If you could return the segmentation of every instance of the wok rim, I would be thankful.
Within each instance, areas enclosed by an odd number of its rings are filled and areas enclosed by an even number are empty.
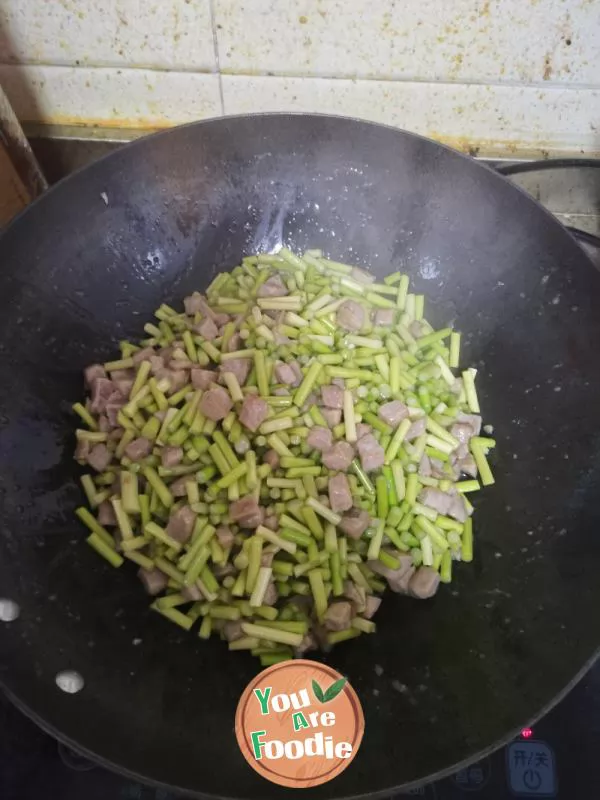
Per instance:
[[[483,161],[435,139],[387,123],[377,122],[353,116],[318,112],[286,111],[270,111],[253,113],[213,116],[169,127],[140,136],[124,143],[113,151],[104,154],[94,161],[79,167],[52,185],[17,214],[0,232],[0,240],[24,217],[47,197],[66,182],[88,169],[100,164],[124,150],[142,146],[142,143],[167,136],[172,132],[218,123],[247,119],[269,118],[273,119],[290,118],[312,118],[348,122],[375,128],[380,128],[433,145],[467,162],[487,171],[525,197],[539,209],[561,229],[561,235],[566,234],[570,242],[576,246],[580,256],[586,260],[591,267],[596,269],[593,261],[565,226],[543,205],[519,185],[510,180],[510,176],[505,176]]]
[[[382,800],[398,792],[404,792],[443,780],[463,769],[484,759],[516,739],[523,729],[534,725],[560,703],[585,676],[597,661],[600,654],[600,646],[585,664],[571,681],[538,712],[499,740],[465,759],[427,776],[425,780],[415,781],[368,793],[347,795],[342,800]],[[13,704],[19,710],[47,734],[97,765],[115,774],[124,776],[146,785],[170,791],[175,791],[197,800],[243,800],[242,796],[206,794],[201,791],[166,783],[143,775],[113,762],[79,745],[53,726],[37,715],[35,711],[10,691],[2,681],[1,685],[6,696]]]
[[[237,120],[302,118],[334,121],[373,128],[383,128],[397,135],[425,142],[489,173],[521,194],[543,214],[569,247],[575,248],[580,261],[595,269],[593,261],[563,224],[544,206],[521,187],[482,161],[437,140],[392,125],[344,115],[302,112],[260,112],[256,113],[215,116],[170,127],[141,136],[87,164],[81,166],[58,181],[17,214],[0,233],[0,242],[31,212],[67,182],[75,179],[85,171],[97,167],[124,150],[143,146],[156,138],[163,138],[177,131],[203,127],[208,125],[233,123]],[[517,737],[523,728],[533,725],[558,705],[592,668],[600,655],[600,643],[594,652],[564,687],[530,718],[491,744],[464,759],[428,775],[422,779],[363,794],[344,795],[344,800],[378,800],[396,792],[409,790],[450,777],[454,773],[489,756]],[[176,792],[202,800],[243,800],[241,795],[206,794],[199,790],[168,783],[144,775],[119,764],[80,745],[41,716],[9,688],[4,675],[0,680],[0,686],[10,702],[46,733],[104,769],[150,786]]]

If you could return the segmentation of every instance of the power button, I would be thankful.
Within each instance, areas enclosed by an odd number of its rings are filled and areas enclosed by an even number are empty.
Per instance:
[[[511,743],[507,748],[507,765],[509,788],[514,795],[526,797],[552,797],[556,795],[557,789],[556,773],[554,755],[550,747],[545,742],[528,740],[524,741],[520,740]]]

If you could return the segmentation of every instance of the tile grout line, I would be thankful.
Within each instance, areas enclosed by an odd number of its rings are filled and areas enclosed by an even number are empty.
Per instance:
[[[598,93],[600,88],[599,84],[571,83],[564,83],[548,81],[523,83],[515,81],[499,82],[485,79],[443,80],[433,78],[372,76],[368,75],[302,74],[291,72],[234,71],[226,70],[221,72],[218,45],[218,37],[215,24],[212,31],[216,68],[187,67],[180,65],[173,67],[159,67],[146,64],[132,66],[120,63],[108,64],[82,64],[42,62],[0,62],[0,70],[20,69],[70,69],[79,71],[90,70],[112,70],[201,75],[218,75],[220,87],[224,78],[249,78],[318,81],[322,80],[345,82],[355,84],[377,83],[399,85],[421,85],[446,87],[506,89],[517,90],[545,90],[565,92],[581,91]],[[211,8],[214,0],[208,0]]]
[[[220,62],[218,36],[215,13],[215,0],[208,0],[212,34],[216,73],[218,78],[219,95],[221,110],[221,116],[225,116],[224,96],[222,74],[220,68]]]

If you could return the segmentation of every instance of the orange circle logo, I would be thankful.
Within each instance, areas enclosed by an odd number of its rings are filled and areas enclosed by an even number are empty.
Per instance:
[[[315,661],[298,659],[279,663],[264,670],[246,687],[237,707],[235,725],[238,743],[244,756],[253,769],[270,781],[284,786],[296,788],[308,788],[330,781],[345,769],[356,755],[364,733],[364,718],[359,699],[344,677],[333,669]]]

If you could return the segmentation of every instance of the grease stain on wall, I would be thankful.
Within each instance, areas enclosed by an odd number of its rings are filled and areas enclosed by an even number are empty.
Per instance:
[[[597,2],[582,0],[575,4],[561,0],[431,0],[425,6],[421,0],[303,0],[294,8],[277,0],[162,0],[143,4],[129,0],[106,0],[101,4],[72,0],[42,3],[38,0],[4,0],[0,14],[0,77],[24,118],[39,122],[153,129],[216,114],[266,110],[318,111],[359,116],[435,136],[466,151],[495,147],[502,151],[545,148],[553,151],[598,150],[600,31]]]

